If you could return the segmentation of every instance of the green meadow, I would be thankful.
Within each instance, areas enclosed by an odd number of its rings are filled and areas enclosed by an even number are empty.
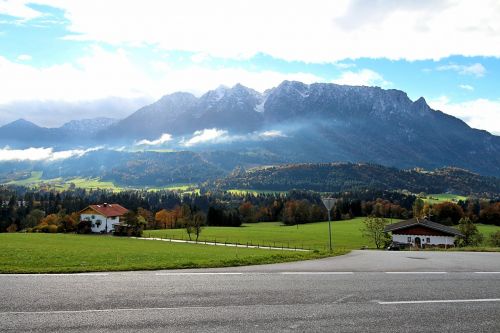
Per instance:
[[[300,248],[322,250],[328,249],[329,242],[328,233],[328,222],[321,222],[292,226],[286,226],[279,222],[263,222],[259,223],[244,224],[242,227],[206,227],[202,230],[199,241],[247,244],[252,245]],[[333,247],[343,250],[349,250],[365,248],[375,248],[375,244],[369,239],[362,236],[362,230],[364,217],[350,220],[331,222]],[[179,239],[188,239],[185,229],[164,229],[160,230],[145,230],[143,236],[146,237],[155,237]],[[489,238],[492,233],[500,230],[499,226],[477,224],[479,230],[485,237],[484,245],[489,246]],[[395,218],[392,223],[399,222]]]
[[[262,264],[310,259],[324,257],[330,253],[253,249],[195,244],[183,244],[99,235],[53,234],[31,233],[5,233],[0,235],[0,273],[49,273],[103,271],[142,270],[217,267]],[[345,253],[336,251],[333,255]]]
[[[468,199],[466,198],[468,197],[459,195],[446,193],[442,193],[438,194],[428,194],[426,197],[422,198],[423,201],[430,204],[435,204],[445,202],[455,202],[455,203],[461,200],[464,201]]]
[[[293,226],[286,226],[279,222],[263,222],[259,223],[244,224],[242,227],[205,227],[202,231],[200,237],[200,241],[220,242],[261,245],[263,246],[292,247],[311,249],[323,250],[327,249],[329,243],[328,232],[328,222],[321,222],[305,224]],[[356,218],[351,220],[331,222],[333,247],[349,250],[354,249],[359,249],[364,247],[373,248],[374,245],[372,241],[363,237],[361,231],[363,218]],[[146,230],[143,237],[157,237],[181,239],[187,239],[187,235],[185,229],[167,229],[163,230]]]
[[[134,189],[146,189],[150,191],[167,190],[185,193],[199,193],[199,190],[196,184],[173,184],[161,187],[149,187],[145,186],[140,188],[134,187],[125,187],[117,185],[110,181],[105,181],[97,177],[81,178],[83,177],[67,178],[60,178],[44,179],[42,178],[43,174],[41,171],[32,171],[30,177],[24,179],[14,180],[7,183],[7,184],[37,188],[43,187],[47,187],[51,189],[62,190],[68,190],[73,183],[76,188],[91,190],[89,189],[97,189],[108,190],[116,192]]]

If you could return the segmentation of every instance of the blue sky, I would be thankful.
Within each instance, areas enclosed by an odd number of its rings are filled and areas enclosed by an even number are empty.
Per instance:
[[[151,0],[134,1],[20,0],[0,0],[0,125],[21,117],[46,126],[57,126],[71,119],[100,116],[123,117],[143,104],[175,91],[189,91],[199,95],[222,84],[231,86],[238,82],[260,91],[275,86],[285,79],[307,82],[327,82],[358,85],[371,85],[403,90],[414,100],[423,96],[432,107],[461,118],[471,126],[500,134],[500,4],[496,1],[429,1],[391,0],[286,1],[239,1],[217,0],[208,2],[187,0],[180,4]]]

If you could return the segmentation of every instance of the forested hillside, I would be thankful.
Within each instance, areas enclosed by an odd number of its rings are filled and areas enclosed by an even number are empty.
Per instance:
[[[465,170],[454,168],[444,168],[431,171],[425,171],[416,169],[410,170],[401,170],[373,164],[351,163],[327,163],[323,164],[292,164],[251,169],[247,171],[239,170],[225,178],[216,182],[216,186],[221,189],[246,189],[284,191],[292,189],[309,190],[325,192],[335,192],[368,189],[405,190],[415,193],[425,192],[430,193],[439,193],[450,192],[465,195],[475,195],[483,197],[498,197],[500,193],[500,179],[493,177],[485,177]]]

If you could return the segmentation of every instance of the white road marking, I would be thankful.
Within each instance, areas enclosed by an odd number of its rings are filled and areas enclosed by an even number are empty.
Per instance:
[[[173,272],[171,273],[157,273],[154,275],[161,276],[167,276],[190,275],[241,275],[244,273],[238,272]]]
[[[427,272],[421,271],[415,271],[405,272],[403,271],[399,272],[395,271],[397,272],[384,272],[387,274],[447,274],[447,272],[437,271],[425,271]]]
[[[500,298],[495,298],[493,299],[467,299],[445,300],[431,300],[409,301],[379,301],[376,303],[383,305],[407,304],[417,304],[438,303],[458,303],[479,302],[499,302]]]
[[[346,275],[353,274],[353,272],[330,272],[326,271],[322,272],[316,272],[312,271],[310,272],[282,272],[279,274],[288,275]]]

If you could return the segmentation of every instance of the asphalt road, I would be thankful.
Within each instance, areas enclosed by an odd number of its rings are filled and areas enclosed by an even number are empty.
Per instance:
[[[296,263],[220,269],[199,270],[43,275],[0,275],[0,331],[66,332],[113,331],[145,332],[154,331],[173,331],[226,332],[245,331],[406,332],[452,331],[461,332],[500,332],[500,254],[480,253],[400,252],[356,251],[348,256]]]

